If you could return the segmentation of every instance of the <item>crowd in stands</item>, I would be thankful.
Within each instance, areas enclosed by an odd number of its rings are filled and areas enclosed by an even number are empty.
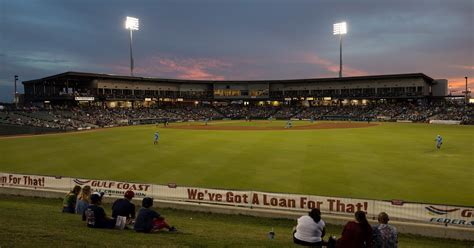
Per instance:
[[[215,108],[219,110],[218,111],[228,118],[233,119],[241,119],[249,116],[249,111],[248,107],[239,105],[230,105],[226,106],[220,106]]]
[[[155,123],[167,121],[171,122],[178,121],[232,119],[279,119],[346,120],[369,120],[427,122],[432,119],[439,120],[452,120],[459,121],[463,124],[474,124],[474,106],[470,105],[447,103],[416,103],[405,102],[401,103],[382,103],[362,105],[300,106],[289,106],[285,105],[275,106],[247,106],[232,104],[225,106],[199,105],[194,106],[162,106],[131,108],[79,107],[52,107],[48,108],[26,107],[0,110],[0,124],[5,124],[49,128],[63,130],[73,130],[146,123]]]

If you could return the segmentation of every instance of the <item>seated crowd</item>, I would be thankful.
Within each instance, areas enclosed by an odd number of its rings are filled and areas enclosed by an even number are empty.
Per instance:
[[[101,205],[104,194],[97,192],[91,193],[91,186],[84,186],[81,190],[81,186],[75,186],[72,191],[67,194],[63,202],[63,213],[79,214],[88,227],[93,228],[122,229],[132,229],[138,232],[142,232],[149,233],[165,229],[171,232],[177,232],[176,228],[167,224],[164,218],[157,212],[151,208],[153,205],[153,199],[149,197],[142,198],[142,208],[139,209],[137,215],[135,205],[132,201],[135,195],[133,191],[126,191],[123,198],[115,201],[112,206],[112,213],[111,218],[107,216],[104,209]]]
[[[48,108],[26,107],[0,110],[0,124],[40,127],[64,130],[73,130],[146,123],[154,123],[166,121],[185,121],[231,119],[284,119],[341,120],[368,120],[427,122],[432,119],[441,120],[452,120],[459,121],[463,124],[474,124],[474,105],[469,105],[449,103],[421,103],[401,102],[399,103],[382,103],[363,105],[338,105],[316,106],[289,106],[285,105],[275,106],[247,106],[235,104],[231,104],[224,106],[200,105],[193,106],[185,105],[160,106],[133,108],[73,107],[52,107]]]
[[[153,199],[149,197],[142,198],[142,206],[136,214],[135,204],[132,201],[135,195],[133,191],[126,191],[123,198],[115,201],[112,206],[112,213],[111,218],[107,216],[104,209],[101,205],[103,194],[98,192],[91,193],[91,186],[76,186],[64,197],[62,212],[81,215],[87,226],[91,228],[122,229],[132,229],[137,232],[150,233],[165,229],[171,232],[177,232],[176,228],[169,225],[159,213],[152,209],[153,203]],[[348,222],[344,227],[340,238],[336,240],[335,237],[330,237],[327,242],[323,240],[326,233],[325,224],[319,209],[313,208],[308,214],[297,219],[297,224],[293,231],[293,242],[301,246],[343,248],[377,248],[381,247],[388,248],[394,248],[398,247],[398,236],[396,228],[388,224],[389,217],[385,212],[381,212],[378,216],[378,224],[371,226],[368,222],[364,211],[355,211],[354,220]]]
[[[398,247],[398,234],[396,228],[388,224],[389,218],[385,212],[381,212],[378,216],[378,224],[371,226],[368,222],[364,211],[356,211],[354,220],[348,222],[344,227],[340,238],[336,240],[335,237],[331,237],[326,241],[322,240],[326,233],[325,224],[321,217],[321,213],[319,209],[312,209],[309,214],[298,218],[297,225],[294,229],[293,234],[293,240],[295,244],[304,246],[317,247],[346,248],[394,248]]]

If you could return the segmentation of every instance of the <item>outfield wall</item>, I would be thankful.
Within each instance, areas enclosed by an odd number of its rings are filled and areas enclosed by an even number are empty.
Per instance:
[[[454,206],[396,201],[387,201],[347,198],[296,194],[274,193],[255,191],[229,190],[179,186],[171,184],[167,185],[160,185],[126,182],[77,178],[20,174],[0,173],[0,188],[35,191],[39,194],[46,192],[66,193],[76,185],[84,186],[89,185],[95,191],[104,192],[108,197],[121,198],[126,190],[134,190],[137,199],[147,196],[172,205],[189,206],[193,209],[201,207],[208,209],[227,209],[231,212],[235,209],[245,210],[237,212],[269,213],[273,212],[291,215],[300,215],[312,208],[319,208],[325,215],[336,219],[340,217],[344,220],[352,218],[355,211],[362,210],[367,213],[368,218],[375,220],[379,212],[387,212],[392,220],[402,223],[419,225],[426,230],[436,230],[444,235],[433,235],[437,237],[470,239],[474,241],[474,206]],[[468,233],[460,236],[453,232],[453,228]],[[430,233],[420,233],[431,237]]]

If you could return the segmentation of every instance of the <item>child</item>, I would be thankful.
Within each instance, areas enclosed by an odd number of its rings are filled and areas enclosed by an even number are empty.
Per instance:
[[[106,228],[113,229],[115,226],[115,219],[108,218],[105,213],[104,209],[100,206],[102,197],[103,194],[97,193],[99,192],[94,192],[90,197],[91,203],[87,208],[84,213],[82,219],[86,221],[87,226],[93,228]]]
[[[112,218],[116,218],[119,216],[123,216],[127,218],[127,224],[130,224],[135,218],[135,204],[132,203],[132,200],[135,195],[134,191],[129,190],[124,193],[124,198],[116,200],[113,204],[112,207]]]
[[[150,208],[153,206],[153,199],[149,197],[145,197],[142,201],[142,207],[139,211],[134,225],[134,230],[137,232],[141,232],[148,233],[159,230],[165,228],[171,232],[175,232],[177,231],[175,227],[170,226],[166,223],[164,218],[160,216],[160,214]]]
[[[65,213],[70,213],[74,214],[76,205],[77,197],[80,191],[81,191],[81,187],[77,185],[76,185],[71,192],[69,192],[66,196],[63,201],[63,208],[62,212]]]
[[[83,187],[77,199],[76,208],[75,210],[77,214],[83,215],[84,212],[87,208],[89,204],[90,200],[91,191],[91,187],[88,185],[87,185]]]

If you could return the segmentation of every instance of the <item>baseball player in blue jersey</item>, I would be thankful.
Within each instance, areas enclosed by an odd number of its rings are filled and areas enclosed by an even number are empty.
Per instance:
[[[436,140],[435,138],[436,144],[437,149],[440,149],[442,144],[442,137],[439,135],[438,134]]]
[[[154,144],[158,144],[159,136],[159,134],[157,130],[154,135]]]

